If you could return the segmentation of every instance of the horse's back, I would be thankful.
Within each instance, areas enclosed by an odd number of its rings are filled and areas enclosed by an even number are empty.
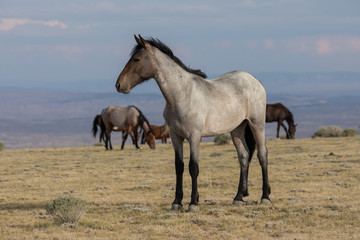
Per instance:
[[[276,103],[272,104],[267,104],[266,107],[266,121],[268,122],[277,121],[281,121],[291,115],[291,112],[281,103]]]
[[[247,107],[250,112],[253,111],[265,110],[266,104],[266,92],[261,82],[257,78],[250,74],[246,72],[242,71],[233,71],[225,74],[217,78],[214,82],[224,86],[223,92],[220,94],[227,94],[230,96],[235,96],[233,97],[238,100],[240,104],[241,101],[242,107]],[[237,100],[232,100],[235,102]]]
[[[236,86],[246,87],[251,86],[256,87],[256,90],[261,89],[265,91],[260,81],[254,76],[244,71],[233,71],[224,74],[212,80],[209,81],[212,81],[221,82],[225,84],[232,84]]]
[[[212,136],[231,131],[241,124],[246,119],[257,124],[265,124],[266,92],[260,81],[250,74],[242,71],[235,71],[226,73],[213,80],[206,80],[209,86],[206,88],[202,101],[204,103],[198,111],[207,113],[204,115],[205,123],[202,132],[202,136]]]
[[[127,128],[126,117],[127,119],[128,112],[128,108],[127,108],[116,106],[111,105],[104,109],[103,110],[101,115],[102,115],[103,120],[108,122],[112,125],[117,127],[123,129]]]

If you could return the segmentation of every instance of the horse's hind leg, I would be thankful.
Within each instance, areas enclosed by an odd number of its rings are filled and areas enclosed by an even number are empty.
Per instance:
[[[176,186],[175,199],[173,203],[172,204],[172,210],[178,210],[182,208],[183,190],[183,174],[184,170],[183,153],[183,143],[184,139],[174,134],[171,134],[171,137],[175,154],[175,159],[176,179]]]
[[[189,207],[189,211],[195,210],[194,206],[197,206],[199,201],[199,196],[197,184],[197,180],[199,173],[199,154],[201,137],[200,133],[192,133],[192,135],[189,140],[190,150],[190,151],[189,172],[191,176],[192,181],[192,185],[191,202]]]
[[[249,165],[254,148],[249,149],[245,136],[245,128],[247,127],[247,123],[245,120],[242,124],[231,132],[230,133],[238,154],[238,158],[240,166],[240,177],[237,195],[235,196],[234,201],[233,203],[236,204],[243,203],[243,197],[249,196],[248,191],[248,173]]]
[[[265,123],[261,123],[257,124],[253,123],[249,123],[249,125],[253,134],[255,139],[258,152],[257,151],[257,156],[262,169],[263,187],[262,186],[263,192],[261,200],[264,204],[270,200],[269,196],[271,191],[270,189],[267,165],[268,167],[268,160],[267,156],[268,154],[265,141]]]

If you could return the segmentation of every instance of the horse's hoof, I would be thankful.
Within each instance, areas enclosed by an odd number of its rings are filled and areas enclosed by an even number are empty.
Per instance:
[[[172,204],[171,210],[175,211],[182,210],[183,206],[179,204]]]
[[[200,207],[199,209],[199,206],[192,204],[190,205],[189,206],[187,212],[195,212],[199,211]]]
[[[263,200],[262,198],[260,204],[263,205],[271,205],[272,203],[270,199],[263,198]]]
[[[240,200],[234,200],[233,203],[233,205],[238,206],[246,205],[245,204],[245,202]]]

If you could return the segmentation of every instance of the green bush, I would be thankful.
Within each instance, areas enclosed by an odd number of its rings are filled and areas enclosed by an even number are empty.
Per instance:
[[[231,139],[232,138],[228,135],[224,134],[222,135],[216,136],[214,139],[214,143],[217,145],[222,145],[229,144],[229,143]]]
[[[86,201],[72,197],[59,197],[58,199],[52,200],[48,202],[47,203],[45,207],[46,210],[49,215],[53,217],[54,221],[61,224],[65,223],[76,224],[87,211],[89,207],[89,205]]]
[[[4,150],[5,148],[5,144],[1,142],[0,143],[0,151]]]
[[[326,127],[322,127],[315,132],[313,136],[314,137],[340,137],[342,135],[343,131],[340,127],[336,126],[324,126]]]
[[[358,131],[357,131],[353,129],[346,129],[342,132],[342,136],[349,137],[356,136],[358,135]]]

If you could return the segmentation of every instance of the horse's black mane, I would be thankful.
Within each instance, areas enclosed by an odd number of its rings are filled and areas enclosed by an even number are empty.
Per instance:
[[[175,62],[185,70],[186,71],[195,74],[204,78],[207,78],[207,75],[199,69],[192,69],[186,66],[180,59],[175,56],[170,48],[159,40],[151,37],[147,39],[145,39],[148,43],[154,47],[158,48],[159,50],[168,56]],[[142,46],[138,44],[132,50],[131,54],[132,56],[138,51],[142,48]]]

